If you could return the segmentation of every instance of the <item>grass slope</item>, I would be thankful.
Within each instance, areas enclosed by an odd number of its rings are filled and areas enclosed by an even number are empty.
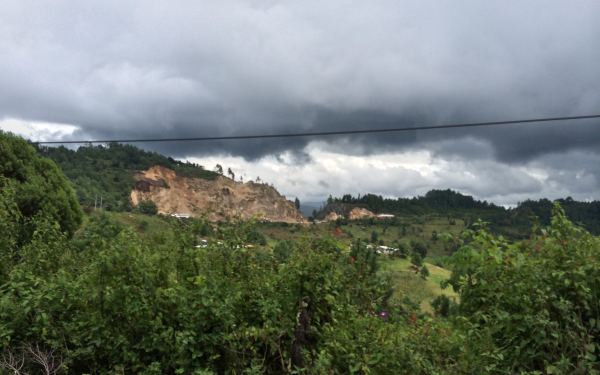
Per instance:
[[[410,261],[406,259],[381,257],[381,271],[389,275],[392,279],[395,286],[392,299],[401,300],[407,297],[413,302],[419,304],[422,311],[432,313],[431,302],[438,296],[444,294],[451,298],[458,298],[457,294],[450,287],[442,289],[440,285],[442,281],[449,279],[451,271],[426,262],[424,263],[430,271],[430,275],[427,279],[423,279],[419,274],[412,270]]]

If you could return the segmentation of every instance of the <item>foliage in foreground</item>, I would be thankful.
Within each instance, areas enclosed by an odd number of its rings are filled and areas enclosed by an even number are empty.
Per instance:
[[[554,374],[585,374],[598,373],[600,348],[600,240],[569,222],[560,206],[556,204],[551,225],[545,229],[535,231],[529,240],[512,244],[501,238],[494,237],[482,229],[465,233],[470,242],[453,255],[454,272],[450,282],[459,293],[458,317],[464,322],[467,331],[479,343],[482,356],[494,358],[494,369],[500,373],[521,373],[527,371]]]
[[[73,190],[69,182],[54,162],[38,155],[36,150],[21,138],[6,133],[0,132],[0,193],[1,197],[0,214],[0,233],[4,229],[4,242],[12,238],[18,243],[24,243],[29,239],[35,228],[33,218],[41,216],[47,216],[60,225],[61,230],[71,235],[78,227],[82,220],[82,213]],[[14,223],[13,228],[8,228],[9,223]]]
[[[62,358],[62,368],[70,373],[199,373],[210,371],[217,373],[273,373],[310,372],[357,373],[369,368],[378,373],[393,370],[397,373],[429,373],[428,369],[443,367],[454,357],[425,354],[417,361],[408,361],[419,347],[427,347],[422,331],[433,332],[439,328],[431,324],[407,323],[407,312],[386,305],[389,285],[377,275],[374,254],[359,244],[351,254],[342,252],[332,242],[307,240],[296,244],[297,248],[281,262],[267,250],[245,248],[242,241],[252,228],[242,227],[228,234],[228,241],[203,248],[194,247],[195,225],[179,228],[181,235],[175,240],[150,245],[141,241],[135,233],[99,215],[74,240],[69,240],[50,222],[40,223],[31,243],[20,249],[20,259],[2,280],[0,299],[0,345],[6,350],[16,351],[31,344],[50,350]],[[437,334],[435,340],[443,348],[448,340]]]

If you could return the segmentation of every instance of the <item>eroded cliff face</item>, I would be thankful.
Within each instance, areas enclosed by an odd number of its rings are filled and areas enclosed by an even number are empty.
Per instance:
[[[317,216],[318,219],[326,221],[334,221],[341,218],[345,218],[351,220],[356,220],[360,219],[376,217],[374,213],[367,209],[363,207],[358,207],[355,205],[347,203],[331,203],[321,210],[321,211]]]
[[[356,207],[349,210],[347,214],[340,214],[334,211],[329,212],[324,218],[324,221],[335,221],[342,218],[346,218],[349,220],[357,220],[359,219],[375,217],[376,215],[372,212],[364,208]]]
[[[355,220],[359,219],[375,217],[376,215],[372,212],[364,208],[356,207],[352,209],[351,209],[347,216],[349,220]]]
[[[305,219],[295,207],[293,202],[287,200],[272,187],[267,185],[251,182],[241,183],[222,176],[214,180],[208,180],[178,176],[173,170],[160,166],[154,166],[146,171],[139,173],[135,176],[136,184],[130,195],[132,203],[135,207],[140,201],[151,200],[156,204],[159,212],[163,214],[188,214],[192,216],[207,216],[209,220],[216,221],[234,218],[249,219],[255,217],[267,221],[296,223],[305,222]]]

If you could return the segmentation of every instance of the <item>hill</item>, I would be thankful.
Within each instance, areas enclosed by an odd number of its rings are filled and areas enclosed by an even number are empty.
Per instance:
[[[246,218],[261,217],[268,221],[303,222],[304,218],[294,206],[293,202],[289,202],[271,186],[254,182],[240,183],[193,163],[179,161],[154,152],[145,151],[130,145],[112,143],[105,146],[86,146],[73,150],[64,147],[52,148],[38,148],[39,153],[53,160],[61,168],[72,183],[77,193],[77,197],[81,205],[88,208],[102,205],[104,209],[115,211],[129,211],[142,201],[151,200],[156,204],[159,212],[166,214],[180,213],[195,216],[206,216],[213,220],[220,220],[236,217]]]
[[[229,178],[221,176],[211,180],[181,176],[171,169],[160,166],[154,166],[144,172],[137,173],[135,186],[131,193],[131,202],[136,205],[145,200],[151,200],[156,204],[159,213],[168,214],[181,214],[195,216],[207,216],[210,221],[218,221],[233,218],[249,219],[255,217],[270,221],[296,223],[305,222],[304,218],[296,208],[293,202],[287,200],[274,188],[266,184],[249,181],[245,183],[235,181]]]
[[[35,232],[38,223],[44,219],[57,222],[62,231],[71,235],[77,228],[82,220],[82,213],[69,182],[54,162],[38,155],[35,149],[22,138],[0,131],[0,238],[0,251],[15,244],[9,239],[14,238],[17,243],[26,243]]]
[[[84,146],[74,150],[63,147],[43,147],[37,148],[41,154],[51,159],[58,165],[73,184],[80,204],[89,207],[94,207],[96,200],[100,203],[100,198],[105,209],[117,211],[126,211],[131,209],[130,194],[135,182],[134,173],[148,169],[153,166],[158,165],[174,170],[180,176],[191,177],[209,180],[214,180],[219,174],[206,170],[202,166],[192,163],[182,162],[154,152],[145,151],[130,145],[112,143],[105,146]]]
[[[379,195],[369,194],[356,197],[347,194],[340,198],[329,197],[326,205],[316,213],[316,219],[322,219],[332,212],[339,214],[348,212],[355,207],[366,209],[377,214],[388,213],[403,217],[413,217],[427,215],[432,215],[457,218],[465,221],[468,225],[479,219],[488,223],[493,231],[513,238],[524,238],[536,224],[549,225],[553,203],[549,199],[529,200],[520,203],[514,208],[505,208],[486,201],[480,201],[470,196],[448,189],[446,190],[431,190],[423,196],[408,198],[385,198]],[[600,201],[582,202],[576,201],[569,197],[557,200],[565,210],[568,218],[594,234],[600,234]]]

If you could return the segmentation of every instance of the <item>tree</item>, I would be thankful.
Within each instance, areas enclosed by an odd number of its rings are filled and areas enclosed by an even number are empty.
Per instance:
[[[379,239],[379,236],[377,232],[376,231],[372,231],[371,236],[371,243],[377,243]]]
[[[419,254],[422,257],[420,258],[425,258],[427,255],[427,249],[423,243],[418,241],[414,241],[414,239],[411,243],[412,251]]]
[[[14,190],[13,198],[21,216],[26,219],[42,216],[58,223],[62,231],[70,236],[79,226],[82,221],[83,214],[71,185],[62,172],[51,159],[40,156],[34,148],[21,138],[0,131],[0,191],[11,185]],[[22,239],[29,237],[35,229],[29,225],[21,225],[19,228]]]
[[[436,316],[447,317],[450,315],[451,305],[451,301],[449,297],[443,294],[438,296],[431,302],[432,309],[433,308],[436,315]]]
[[[430,273],[426,265],[423,265],[420,271],[420,274],[423,279],[427,279]]]
[[[138,211],[141,213],[149,215],[155,215],[158,213],[158,209],[156,205],[153,201],[149,200],[144,200],[139,203],[137,207]]]
[[[418,267],[421,267],[423,263],[423,260],[419,253],[413,252],[411,256],[411,263],[414,265]]]
[[[300,202],[298,198],[296,197],[294,202],[296,209],[298,209],[299,211],[300,207]]]
[[[228,168],[228,173],[227,171],[228,175],[232,178],[231,179],[235,181],[235,175],[231,168]]]
[[[394,252],[394,255],[401,258],[405,258],[408,256],[409,252],[408,248],[405,243],[401,242],[398,242],[397,247],[398,250]]]
[[[215,167],[214,171],[220,175],[223,175],[223,168],[220,164],[216,164]]]

